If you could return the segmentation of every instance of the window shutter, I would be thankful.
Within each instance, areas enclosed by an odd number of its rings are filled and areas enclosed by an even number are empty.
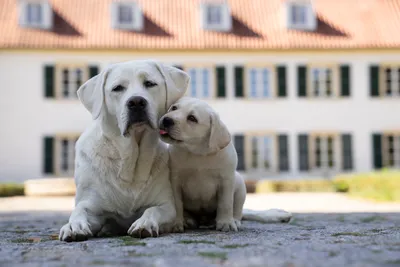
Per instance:
[[[308,149],[309,144],[308,135],[304,134],[300,134],[298,137],[299,155],[299,167],[300,171],[305,171],[309,170],[309,147]]]
[[[46,98],[54,98],[55,96],[55,67],[52,65],[45,65],[44,68],[44,94]]]
[[[244,171],[245,169],[245,156],[244,140],[244,136],[242,135],[234,135],[234,144],[238,157],[238,159],[237,170]]]
[[[345,170],[352,170],[353,168],[353,162],[352,157],[353,159],[352,150],[352,136],[349,134],[343,134],[342,137],[342,169]]]
[[[99,67],[97,66],[89,66],[89,79],[95,76],[99,73]]]
[[[277,96],[280,97],[286,97],[287,93],[287,91],[286,86],[287,88],[286,81],[286,67],[284,66],[277,66],[277,79],[278,91]]]
[[[370,74],[369,72],[370,78],[370,96],[375,97],[379,96],[379,66],[375,65],[371,65],[370,68]]]
[[[288,136],[283,134],[278,136],[278,144],[279,158],[279,162],[278,167],[279,165],[279,171],[288,171],[289,169],[289,164],[288,145]]]
[[[221,98],[226,97],[226,81],[225,72],[226,74],[225,67],[223,66],[217,66],[216,69],[216,79],[217,97]]]
[[[298,96],[301,97],[306,97],[307,93],[307,70],[306,66],[298,66]]]
[[[236,66],[235,69],[235,96],[238,97],[244,97],[244,77],[244,68],[242,67]]]
[[[373,148],[373,161],[374,167],[375,169],[379,169],[383,167],[382,152],[382,135],[380,134],[373,134],[373,138],[372,142]]]
[[[349,65],[342,65],[340,66],[341,92],[341,96],[350,96],[350,84],[351,82],[350,69]]]
[[[53,174],[54,172],[54,137],[48,136],[47,136],[43,138],[43,172],[46,174]]]

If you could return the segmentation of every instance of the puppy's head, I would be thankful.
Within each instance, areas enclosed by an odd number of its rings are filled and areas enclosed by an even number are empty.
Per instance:
[[[122,135],[128,136],[131,129],[143,126],[149,126],[155,130],[157,127],[157,122],[161,116],[167,112],[167,108],[185,93],[189,80],[189,76],[184,72],[176,68],[154,61],[147,60],[145,61],[132,61],[115,64],[108,67],[98,75],[92,78],[80,87],[77,93],[79,98],[85,107],[92,113],[93,119],[101,117],[105,117],[112,121]]]
[[[159,124],[161,139],[170,144],[182,147],[195,154],[210,154],[215,153],[224,148],[230,143],[231,139],[230,133],[224,123],[220,120],[219,116],[206,102],[193,98],[183,97],[170,107],[169,111],[160,119]]]

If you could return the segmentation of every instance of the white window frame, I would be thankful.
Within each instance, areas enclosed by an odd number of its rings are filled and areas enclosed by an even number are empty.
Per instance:
[[[231,10],[230,9],[229,4],[224,2],[222,3],[205,2],[201,4],[201,17],[200,15],[201,20],[201,24],[203,29],[208,30],[220,31],[227,32],[231,30],[232,26]],[[209,12],[213,9],[215,12],[218,8],[220,12],[220,14],[219,15],[221,19],[220,23],[214,23],[210,24],[208,20],[209,16]]]
[[[314,31],[317,27],[317,18],[311,0],[293,0],[286,2],[286,24],[287,28],[292,29],[301,30]],[[292,21],[293,15],[293,10],[297,13],[295,16],[299,17],[301,8],[304,12],[304,22],[298,21]]]
[[[309,143],[309,169],[311,173],[322,175],[330,174],[339,172],[342,165],[342,161],[341,142],[340,134],[334,133],[314,133],[309,135],[310,138]],[[316,139],[320,137],[321,143],[321,161],[320,166],[317,166],[316,161]],[[329,166],[328,151],[328,138],[331,138],[333,142],[333,166]]]
[[[270,174],[277,173],[278,165],[277,137],[274,133],[268,132],[259,132],[255,133],[245,133],[245,168],[246,172],[250,175],[254,175],[259,176]],[[257,160],[256,158],[257,165],[256,169],[253,165],[254,164],[253,149],[254,148],[253,143],[254,139],[257,140]],[[270,164],[269,168],[265,167],[264,163],[266,153],[265,152],[265,142],[267,139],[268,152],[268,156]]]
[[[382,64],[380,67],[380,71],[379,76],[380,84],[379,89],[380,87],[380,93],[379,91],[380,96],[387,98],[399,98],[400,96],[400,64]],[[386,69],[391,69],[390,81],[391,81],[390,85],[391,95],[387,94],[388,90],[387,81]]]
[[[143,30],[144,24],[143,12],[142,11],[140,7],[136,2],[132,1],[121,1],[119,2],[112,2],[111,5],[111,21],[112,27],[117,29],[132,30],[139,31]],[[124,23],[123,21],[122,23],[119,16],[120,12],[119,13],[121,5],[122,6],[132,9],[130,10],[131,14],[132,20],[133,21]]]
[[[67,63],[63,64],[56,64],[55,69],[56,67],[56,84],[55,88],[57,93],[55,94],[57,99],[70,100],[78,100],[76,92],[82,84],[84,84],[89,78],[88,68],[89,68],[87,64],[78,64],[80,63],[72,64]],[[68,70],[68,96],[64,96],[65,89],[64,84],[65,79],[64,70]],[[78,79],[76,70],[80,69],[81,71],[80,83],[78,85]]]
[[[383,166],[389,168],[400,168],[400,133],[398,132],[386,132],[382,134],[382,154]],[[392,136],[393,138],[393,164],[388,164],[390,163],[389,152],[389,137]]]
[[[245,85],[246,83],[245,92],[245,96],[248,98],[253,100],[258,99],[268,99],[276,97],[276,74],[274,66],[252,65],[246,66],[245,79]],[[255,81],[253,74],[251,74],[255,72]],[[265,76],[265,72],[267,72],[267,76]]]
[[[56,176],[73,177],[75,169],[75,157],[76,155],[75,150],[75,146],[80,134],[76,133],[72,133],[68,134],[57,134],[54,139],[55,144],[55,148],[54,169]],[[63,140],[68,141],[66,149],[63,146]],[[64,165],[66,162],[66,169],[64,169]]]
[[[51,5],[49,1],[43,0],[21,0],[19,3],[19,22],[20,26],[30,28],[35,28],[48,30],[53,27],[53,13]],[[41,21],[29,21],[28,16],[29,8],[33,5],[39,5],[41,17]]]
[[[335,98],[340,97],[340,93],[339,86],[340,85],[339,76],[338,66],[333,64],[314,64],[308,66],[307,79],[307,97],[314,98]],[[330,82],[331,92],[329,96],[327,93],[327,70],[330,70]],[[317,70],[319,74],[318,85],[318,95],[316,95],[316,91],[315,74]]]
[[[192,66],[188,67],[184,67],[185,72],[187,72],[191,78],[190,80],[188,89],[186,93],[187,96],[193,97],[201,99],[215,99],[215,71],[213,67],[205,66]],[[207,71],[208,75],[208,81],[204,82],[204,71]],[[208,87],[207,94],[205,94],[205,87],[208,83]],[[195,74],[195,76],[192,75]]]

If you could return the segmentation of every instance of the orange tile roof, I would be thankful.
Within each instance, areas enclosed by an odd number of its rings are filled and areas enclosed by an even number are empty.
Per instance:
[[[314,48],[387,48],[400,47],[400,0],[313,0],[318,18],[318,29],[313,32],[289,30],[284,25],[284,0],[228,0],[233,16],[233,30],[228,33],[216,32],[203,30],[200,26],[200,0],[136,0],[143,10],[145,17],[145,27],[142,33],[113,29],[111,25],[110,0],[50,0],[55,14],[53,31],[23,28],[18,25],[18,0],[0,0],[0,48],[32,48],[129,49],[273,49]]]

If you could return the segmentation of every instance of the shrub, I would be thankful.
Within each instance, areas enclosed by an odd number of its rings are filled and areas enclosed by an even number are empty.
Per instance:
[[[330,180],[322,179],[306,179],[302,180],[274,180],[276,181],[268,180],[263,180],[258,182],[256,188],[256,193],[280,192],[331,192],[335,190],[333,184]]]
[[[19,196],[24,195],[24,185],[22,184],[0,184],[0,197]]]

